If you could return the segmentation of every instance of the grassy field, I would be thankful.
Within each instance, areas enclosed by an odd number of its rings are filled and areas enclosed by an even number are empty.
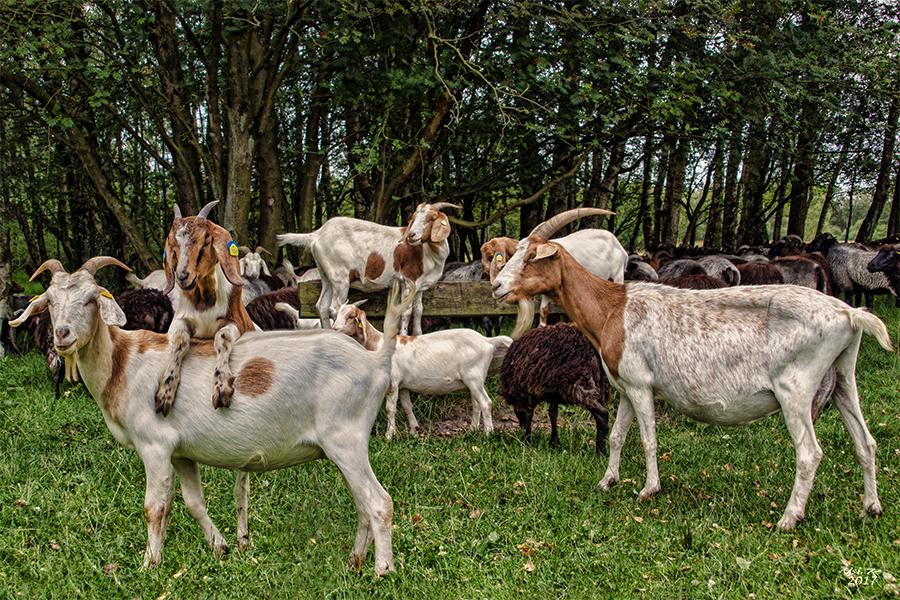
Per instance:
[[[884,351],[871,337],[865,338],[857,373],[864,413],[878,445],[878,485],[885,516],[877,520],[860,517],[862,479],[852,442],[835,409],[827,408],[816,425],[824,455],[807,509],[806,521],[790,534],[774,530],[794,483],[794,449],[780,416],[741,429],[712,428],[660,410],[658,431],[662,492],[647,503],[636,500],[645,475],[637,427],[633,426],[623,455],[622,482],[609,493],[597,489],[607,460],[593,455],[593,421],[583,410],[560,410],[562,447],[548,448],[549,433],[537,430],[533,447],[525,447],[494,380],[490,385],[498,431],[490,436],[464,432],[455,418],[468,412],[467,394],[414,400],[419,420],[432,426],[421,439],[405,433],[386,443],[382,414],[370,444],[372,467],[394,500],[393,548],[397,571],[382,578],[374,576],[372,549],[362,572],[348,572],[346,564],[356,527],[355,508],[336,468],[326,461],[251,476],[250,521],[252,548],[217,558],[177,495],[162,564],[145,572],[140,569],[146,538],[143,510],[144,473],[136,453],[116,445],[92,399],[80,385],[68,385],[57,402],[42,358],[36,353],[0,361],[0,597],[71,598],[573,598],[876,598],[900,596],[900,439],[900,381],[897,354]],[[202,467],[210,516],[234,545],[233,474]],[[881,299],[874,310],[887,321],[896,345],[900,312]],[[405,419],[398,416],[399,431],[405,432]]]

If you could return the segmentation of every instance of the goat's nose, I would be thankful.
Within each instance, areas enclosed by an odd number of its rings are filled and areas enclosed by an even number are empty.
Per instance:
[[[71,332],[70,328],[67,326],[61,326],[55,329],[55,335],[57,340],[64,340],[70,336]]]

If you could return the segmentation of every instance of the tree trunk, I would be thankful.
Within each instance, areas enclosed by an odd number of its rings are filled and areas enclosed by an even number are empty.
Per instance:
[[[739,180],[738,176],[740,169],[743,152],[742,128],[736,128],[733,132],[729,145],[729,150],[725,173],[722,215],[722,229],[723,249],[729,246],[734,251],[739,244],[735,244],[738,216],[740,207]]]
[[[719,250],[723,248],[722,229],[722,218],[724,183],[724,139],[720,137],[717,141],[715,151],[710,166],[712,173],[712,184],[706,231],[703,244],[705,248]]]
[[[836,187],[837,180],[844,166],[847,156],[850,144],[849,136],[844,142],[839,158],[832,172],[832,176],[829,180],[822,208],[819,217],[815,235],[816,237],[823,232],[828,213],[831,207]]]
[[[741,229],[738,243],[760,246],[768,244],[768,237],[765,226],[762,201],[765,190],[765,175],[767,168],[768,159],[765,141],[767,133],[763,122],[756,121],[752,123],[748,135],[748,140],[753,141],[747,148],[741,180],[743,209],[741,215]]]
[[[891,168],[893,161],[898,125],[898,116],[900,116],[900,94],[892,98],[885,129],[885,134],[879,171],[871,205],[861,225],[856,237],[856,242],[866,242],[871,240],[874,235],[875,229],[888,196],[891,176]]]
[[[678,243],[679,223],[687,163],[690,144],[686,139],[679,139],[674,154],[674,160],[670,162],[670,166],[667,176],[666,192],[663,210],[662,227],[661,231],[663,243],[674,246]]]
[[[900,167],[899,165],[895,177],[894,189],[890,213],[889,216],[887,234],[888,237],[900,234]]]

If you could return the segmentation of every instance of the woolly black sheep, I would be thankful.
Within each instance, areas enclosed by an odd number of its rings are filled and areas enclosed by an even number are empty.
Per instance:
[[[534,407],[543,402],[548,402],[551,425],[551,445],[558,445],[557,416],[559,404],[581,406],[593,415],[596,425],[595,453],[605,454],[608,429],[608,412],[606,406],[610,400],[611,388],[602,367],[597,352],[582,333],[570,323],[559,323],[531,330],[510,345],[499,371],[501,394],[514,409],[518,419],[525,432],[524,441],[530,443]]]
[[[281,302],[289,304],[295,308],[300,309],[297,285],[282,288],[257,297],[247,304],[246,309],[253,322],[263,330],[293,330],[296,326],[294,317],[274,308],[275,304]]]
[[[700,290],[716,289],[728,287],[728,284],[723,280],[703,274],[693,274],[676,277],[663,278],[650,282],[678,288]]]
[[[122,329],[131,330],[143,329],[166,334],[174,314],[172,304],[169,298],[159,290],[152,288],[139,288],[125,291],[116,298],[116,302],[126,315],[126,323]]]
[[[875,255],[867,265],[867,270],[872,273],[879,272],[883,273],[889,282],[890,287],[898,298],[898,302],[900,302],[900,257],[897,252],[900,245],[895,245],[887,244],[880,247]]]
[[[739,265],[736,267],[741,275],[741,285],[761,285],[784,284],[784,278],[781,272],[776,267],[766,263],[760,263],[752,262]]]
[[[872,308],[873,294],[889,292],[897,296],[897,291],[892,288],[885,274],[869,270],[868,265],[876,256],[876,252],[864,250],[839,243],[831,234],[822,233],[806,246],[809,252],[821,252],[829,262],[836,291],[843,292],[845,301],[859,306],[864,295],[866,307]]]

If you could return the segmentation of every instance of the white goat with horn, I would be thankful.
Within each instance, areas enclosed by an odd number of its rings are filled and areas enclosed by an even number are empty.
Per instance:
[[[126,318],[108,291],[97,285],[92,275],[103,265],[126,266],[112,257],[95,257],[70,276],[57,260],[46,261],[34,275],[48,269],[53,273],[51,285],[11,325],[19,325],[33,315],[49,309],[55,347],[76,369],[101,410],[109,430],[120,444],[135,450],[143,461],[146,475],[144,510],[148,531],[144,566],[160,562],[178,476],[187,509],[200,526],[208,543],[220,554],[228,553],[228,544],[207,513],[197,463],[238,471],[235,487],[238,545],[245,546],[249,540],[248,520],[249,471],[269,471],[327,457],[338,467],[354,500],[358,515],[358,528],[350,556],[350,567],[359,569],[373,540],[375,547],[375,570],[379,575],[394,568],[391,546],[392,500],[373,474],[368,454],[370,432],[387,388],[399,317],[412,296],[399,300],[399,285],[393,288],[385,318],[385,345],[371,353],[347,337],[334,331],[290,332],[248,332],[234,344],[232,362],[235,369],[235,406],[221,414],[210,410],[206,402],[213,388],[209,373],[216,362],[208,340],[194,340],[183,365],[184,377],[179,389],[177,408],[165,419],[153,410],[154,384],[168,357],[167,336],[144,330],[121,330]]]
[[[722,426],[744,425],[782,412],[796,449],[796,474],[792,493],[778,527],[787,531],[802,521],[815,474],[823,454],[815,435],[810,408],[818,392],[833,385],[832,399],[854,441],[864,480],[863,512],[872,516],[883,513],[877,493],[875,458],[876,444],[861,412],[854,371],[863,332],[873,334],[884,348],[891,349],[889,333],[880,318],[811,289],[785,285],[738,287],[703,291],[683,290],[650,283],[619,285],[590,274],[549,237],[564,224],[593,212],[589,208],[564,212],[536,227],[529,237],[520,241],[515,254],[493,282],[493,297],[508,303],[519,302],[520,310],[534,309],[528,300],[537,294],[546,294],[559,305],[599,351],[605,371],[622,398],[610,437],[610,461],[600,487],[607,489],[619,480],[619,465],[626,434],[636,416],[645,453],[647,479],[639,497],[646,500],[661,489],[658,471],[654,397],[696,420]]]

